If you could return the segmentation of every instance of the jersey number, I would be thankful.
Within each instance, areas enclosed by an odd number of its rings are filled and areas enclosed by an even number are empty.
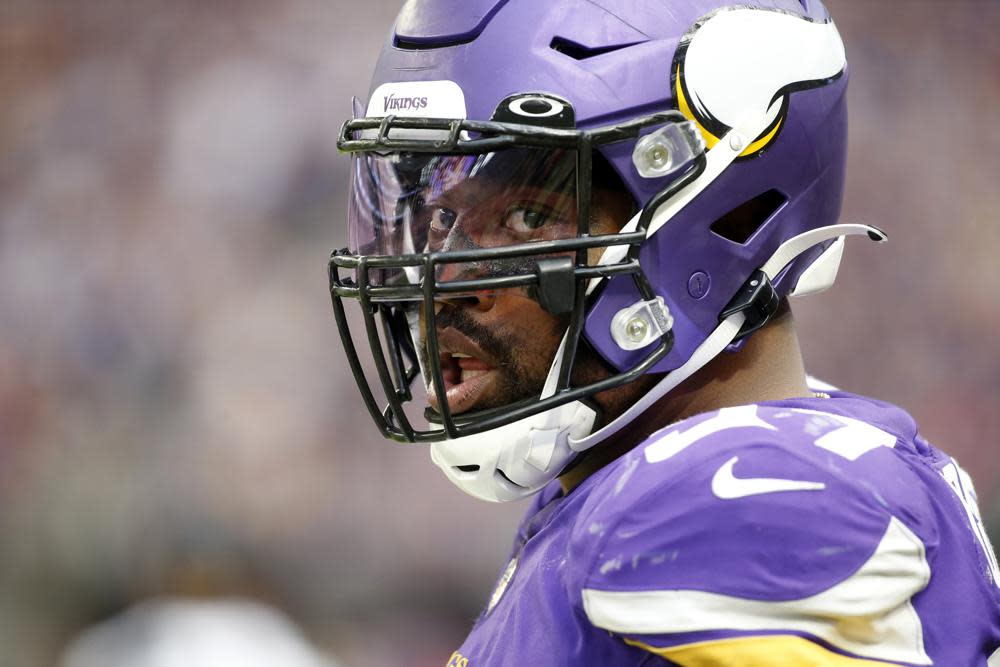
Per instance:
[[[971,479],[967,473],[952,460],[940,470],[940,472],[963,506],[972,530],[984,553],[994,584],[1000,588],[1000,567],[987,537],[978,507],[977,499]]]

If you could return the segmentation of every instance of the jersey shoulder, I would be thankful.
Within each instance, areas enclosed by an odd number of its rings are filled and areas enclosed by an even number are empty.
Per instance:
[[[572,561],[585,611],[593,624],[621,634],[681,634],[733,627],[748,631],[768,615],[793,616],[802,605],[807,617],[878,619],[899,609],[930,581],[926,537],[912,528],[931,512],[917,489],[921,482],[894,450],[900,436],[867,421],[836,414],[785,407],[747,405],[708,413],[665,428],[603,471],[593,484],[571,540]],[[832,641],[824,632],[840,632],[831,626],[813,633]],[[789,632],[807,632],[791,626]]]
[[[890,528],[890,518],[900,516],[905,531],[931,510],[925,504],[919,479],[893,450],[899,437],[873,424],[840,415],[813,411],[746,405],[707,413],[665,428],[607,468],[595,482],[574,530],[573,547],[592,560],[587,582],[639,587],[650,585],[684,587],[760,597],[799,597],[821,591],[848,575],[869,557]]]

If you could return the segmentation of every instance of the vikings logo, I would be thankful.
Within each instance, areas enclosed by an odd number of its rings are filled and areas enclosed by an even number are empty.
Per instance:
[[[697,124],[710,149],[731,129],[738,126],[748,114],[765,115],[768,127],[741,153],[740,158],[754,157],[765,149],[777,136],[786,120],[789,96],[796,91],[824,86],[840,77],[846,69],[846,58],[842,41],[832,21],[816,22],[802,17],[773,10],[733,7],[714,12],[697,22],[681,41],[676,52],[672,69],[673,87],[678,109]]]

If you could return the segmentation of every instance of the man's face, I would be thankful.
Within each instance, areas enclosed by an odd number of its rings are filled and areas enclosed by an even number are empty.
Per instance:
[[[453,414],[499,407],[539,395],[569,321],[569,315],[554,315],[544,310],[525,288],[512,288],[438,300],[434,319],[440,350],[440,361],[448,404]],[[531,183],[505,183],[468,179],[452,188],[425,193],[420,214],[427,222],[426,250],[433,251],[495,247],[542,240],[573,238],[577,229],[575,192],[551,190]],[[591,235],[617,233],[632,212],[632,199],[625,193],[595,189],[591,209]],[[536,257],[444,265],[436,278],[440,281],[460,280],[515,273],[532,273]],[[593,382],[610,375],[602,361],[586,346],[581,346],[571,381],[577,384]],[[428,402],[433,409],[439,410],[437,394],[428,386]],[[596,263],[603,249],[590,250],[589,263]],[[427,368],[426,347],[420,347]],[[422,313],[420,326],[425,327],[427,318]]]

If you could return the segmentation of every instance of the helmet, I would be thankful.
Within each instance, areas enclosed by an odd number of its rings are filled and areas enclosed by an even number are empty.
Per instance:
[[[884,241],[881,231],[865,225],[837,225],[845,177],[847,67],[842,40],[819,0],[670,0],[652,1],[410,0],[403,8],[379,59],[367,104],[355,102],[355,118],[345,123],[337,145],[353,155],[349,246],[330,257],[330,283],[337,323],[362,397],[384,436],[405,442],[431,442],[432,458],[458,487],[486,500],[510,500],[530,494],[561,473],[578,455],[613,434],[727,347],[736,346],[775,313],[782,297],[826,289],[836,276],[845,235],[860,234]],[[540,393],[491,409],[459,412],[449,405],[436,316],[444,302],[501,290],[520,290],[566,324]],[[596,191],[609,178],[620,182],[637,204],[635,215],[618,230],[593,229],[590,213]],[[493,192],[475,232],[458,232],[454,212],[427,203],[443,193],[487,187]],[[654,388],[612,421],[602,420],[593,396],[633,381],[645,374],[658,374]],[[613,372],[588,383],[573,378],[583,348],[594,351]],[[363,360],[344,308],[346,299],[360,302],[368,358]],[[546,193],[545,228],[531,208],[503,208],[526,191]],[[424,376],[431,404],[425,429],[412,409],[417,375]]]

